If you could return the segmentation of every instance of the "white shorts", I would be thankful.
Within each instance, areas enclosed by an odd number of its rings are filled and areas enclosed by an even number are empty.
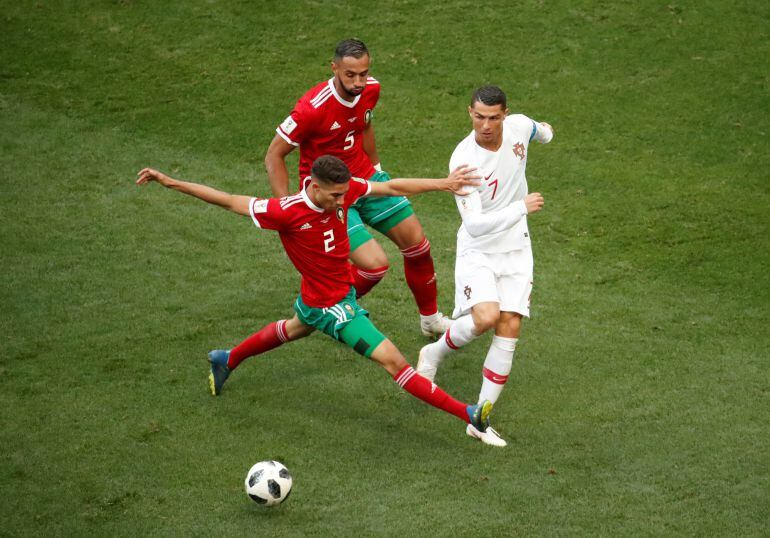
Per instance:
[[[455,309],[453,313],[454,318],[467,314],[474,305],[484,302],[498,302],[500,311],[515,312],[529,318],[530,298],[533,285],[533,259],[531,247],[505,253],[484,253],[472,251],[457,257],[455,271]]]

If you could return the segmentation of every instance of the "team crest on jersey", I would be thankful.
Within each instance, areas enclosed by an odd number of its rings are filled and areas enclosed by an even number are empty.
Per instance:
[[[524,145],[521,143],[516,143],[513,147],[513,153],[523,161],[526,155]]]
[[[344,223],[344,210],[342,207],[338,207],[336,210],[336,215],[340,222]]]
[[[464,294],[466,298],[466,300],[470,300],[471,294],[472,292],[471,287],[466,285],[464,289]]]
[[[364,120],[366,124],[369,124],[372,118],[372,111],[371,109],[367,109],[364,115]]]
[[[355,313],[351,305],[347,304],[343,304],[345,309],[351,317],[354,316]]]

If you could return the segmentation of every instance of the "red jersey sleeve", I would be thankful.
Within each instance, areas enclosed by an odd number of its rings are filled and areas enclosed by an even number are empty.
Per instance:
[[[303,141],[312,131],[312,129],[315,124],[314,113],[315,109],[311,106],[302,98],[296,105],[288,117],[277,127],[276,132],[286,141],[294,146],[299,146]]]
[[[370,105],[373,110],[378,102],[380,95],[380,89],[381,87],[378,81],[372,77],[368,77],[367,82],[367,92],[371,92],[371,96]]]
[[[346,198],[352,206],[359,198],[366,196],[370,192],[371,188],[370,182],[362,178],[352,177],[350,182],[350,186]]]
[[[280,200],[276,198],[263,199],[253,198],[249,202],[250,214],[255,225],[259,228],[274,230],[280,230],[284,229],[287,221],[287,216],[280,204]]]

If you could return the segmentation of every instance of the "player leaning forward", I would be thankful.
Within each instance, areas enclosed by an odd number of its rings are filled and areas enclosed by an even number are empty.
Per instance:
[[[167,187],[245,216],[250,216],[257,228],[278,231],[285,251],[302,277],[300,294],[294,305],[296,314],[289,320],[281,320],[269,324],[231,350],[216,350],[208,354],[211,364],[210,387],[213,394],[218,395],[231,372],[245,359],[306,336],[318,329],[381,365],[401,387],[414,396],[448,413],[452,414],[481,431],[487,429],[491,406],[489,402],[467,405],[453,398],[414,370],[391,341],[379,332],[356,301],[348,260],[350,248],[346,224],[348,208],[359,199],[368,196],[403,196],[436,190],[461,191],[464,186],[475,185],[473,170],[460,166],[445,179],[396,179],[379,183],[351,177],[349,170],[341,160],[332,156],[321,156],[313,164],[310,177],[304,180],[299,194],[278,198],[262,199],[228,194],[203,185],[176,180],[148,167],[142,170],[137,181],[139,185],[155,181]]]
[[[550,124],[537,122],[521,114],[508,115],[506,96],[497,86],[484,86],[475,91],[468,109],[474,130],[458,144],[450,160],[450,168],[465,162],[476,168],[484,180],[466,196],[456,196],[456,203],[463,221],[458,232],[455,276],[455,321],[438,341],[423,348],[420,353],[417,371],[432,381],[441,362],[446,356],[490,329],[494,329],[494,336],[483,366],[479,400],[497,401],[511,370],[515,348],[520,334],[522,316],[529,316],[529,301],[533,278],[533,261],[527,215],[541,210],[544,200],[539,193],[529,194],[525,173],[529,143],[533,140],[543,143],[551,142],[553,132]],[[491,445],[504,446],[506,442],[490,427],[485,433],[468,426],[467,433]]]

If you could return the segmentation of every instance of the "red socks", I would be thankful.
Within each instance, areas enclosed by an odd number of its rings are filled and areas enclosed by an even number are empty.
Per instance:
[[[456,416],[468,424],[469,420],[465,404],[455,399],[417,372],[408,364],[394,376],[394,380],[405,390],[414,396],[433,406]]]
[[[260,354],[275,348],[285,343],[288,339],[285,329],[286,320],[281,320],[269,324],[250,336],[237,346],[231,349],[227,365],[231,370],[235,368],[244,360],[249,357]]]
[[[353,284],[356,290],[356,297],[359,298],[363,296],[371,290],[385,275],[389,267],[388,265],[373,269],[363,269],[351,264],[350,269],[351,276],[353,280]]]
[[[416,301],[420,314],[427,316],[434,314],[438,311],[437,304],[437,290],[435,269],[430,250],[430,244],[426,237],[420,243],[401,251],[404,261],[404,272],[406,281]],[[385,276],[389,266],[387,265],[373,269],[363,269],[351,264],[350,272],[356,292],[357,299],[364,296]]]
[[[404,258],[404,272],[407,283],[415,298],[420,314],[425,315],[431,315],[437,313],[437,294],[436,275],[433,260],[430,251],[430,243],[426,237],[419,244],[400,251]]]

